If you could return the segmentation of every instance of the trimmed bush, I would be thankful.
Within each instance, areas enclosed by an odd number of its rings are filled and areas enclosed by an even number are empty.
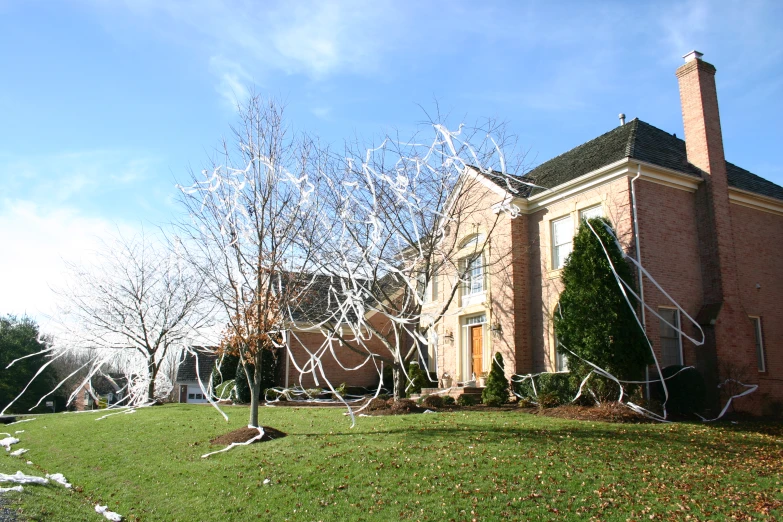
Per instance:
[[[429,395],[423,398],[422,404],[424,407],[431,408],[442,408],[444,405],[444,398],[438,395]]]
[[[213,367],[212,374],[212,387],[216,390],[219,385],[227,381],[235,379],[237,372],[237,368],[239,361],[238,356],[225,353],[218,358],[218,363]]]
[[[509,383],[504,373],[504,361],[500,353],[495,353],[494,360],[490,372],[487,378],[486,386],[482,392],[482,402],[486,405],[495,407],[503,404],[509,400]]]
[[[460,406],[473,406],[477,404],[477,399],[473,395],[463,394],[456,400],[456,404]]]
[[[453,406],[456,402],[454,398],[454,397],[447,395],[443,396],[442,395],[443,401],[443,405],[446,406]]]
[[[628,262],[623,259],[623,252],[616,247],[610,222],[603,218],[593,218],[588,221],[595,233],[583,221],[573,240],[573,250],[567,259],[561,275],[563,290],[560,295],[559,306],[553,316],[554,326],[559,342],[578,356],[569,358],[568,365],[573,380],[580,380],[593,369],[579,358],[592,362],[618,378],[625,380],[635,380],[643,375],[645,366],[652,362],[647,342],[638,324],[634,311],[628,305],[618,284],[604,249],[605,248],[619,277],[631,287],[635,288],[633,273]],[[599,380],[590,380],[591,389],[600,397],[616,396],[616,388]]]
[[[276,386],[279,367],[282,357],[278,357],[276,353],[270,350],[263,350],[262,357],[261,380],[259,394],[259,398],[263,401],[265,390]],[[238,357],[238,361],[235,374],[236,392],[236,402],[244,404],[251,402],[250,390],[246,374]],[[251,365],[251,375],[255,369]]]
[[[235,385],[235,402],[242,404],[246,404],[251,402],[251,393],[245,371],[244,370],[240,362],[237,366],[235,376],[236,374]]]
[[[572,375],[568,373],[545,373],[533,378],[535,381],[537,396],[533,393],[533,386],[531,380],[527,379],[521,383],[515,383],[515,387],[516,393],[520,395],[522,399],[530,402],[534,401],[540,404],[543,396],[548,405],[543,407],[553,407],[571,402],[577,393],[579,383],[574,380]]]
[[[216,387],[215,392],[216,398],[220,400],[230,400],[234,398],[236,384],[234,379],[226,380]]]
[[[666,381],[669,396],[666,406],[667,412],[676,415],[688,415],[701,412],[705,406],[706,392],[706,387],[704,379],[700,372],[693,367],[685,368],[680,365],[672,365],[663,369],[662,373]],[[666,400],[663,387],[659,381],[651,384],[650,390],[652,399],[662,403]]]
[[[426,386],[427,381],[427,377],[424,371],[420,367],[419,363],[414,361],[410,363],[408,374],[411,383],[407,390],[407,396],[410,397],[411,395],[420,393],[422,388]]]

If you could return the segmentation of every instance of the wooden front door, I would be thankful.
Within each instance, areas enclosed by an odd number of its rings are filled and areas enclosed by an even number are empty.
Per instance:
[[[180,389],[179,402],[182,403],[186,403],[187,401],[187,392],[188,388],[187,385],[180,385]]]
[[[482,348],[483,334],[483,329],[482,325],[478,325],[474,326],[471,326],[471,342],[472,364],[472,372],[476,379],[482,374],[482,364],[483,352]]]

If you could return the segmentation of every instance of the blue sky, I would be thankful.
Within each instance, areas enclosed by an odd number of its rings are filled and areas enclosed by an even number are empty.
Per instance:
[[[577,2],[409,2],[405,1],[331,2],[325,0],[288,2],[110,1],[0,1],[0,245],[0,313],[39,315],[51,309],[49,287],[61,277],[61,259],[77,259],[94,248],[96,237],[116,229],[129,230],[166,223],[178,212],[174,182],[202,164],[235,119],[234,102],[251,90],[285,100],[290,124],[339,147],[345,138],[374,136],[388,129],[412,130],[436,104],[456,122],[491,117],[507,121],[531,167],[617,126],[620,111],[682,136],[682,125],[675,71],[687,51],[698,49],[718,68],[717,81],[727,159],[782,185],[783,167],[773,154],[783,142],[783,3],[777,1]]]

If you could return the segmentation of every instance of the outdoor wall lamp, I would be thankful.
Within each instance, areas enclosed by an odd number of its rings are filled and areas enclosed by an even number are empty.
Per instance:
[[[499,322],[495,322],[495,323],[491,325],[490,330],[494,337],[498,338],[502,336],[503,332],[502,326]]]
[[[454,341],[454,336],[452,331],[451,330],[447,330],[444,337],[447,342],[449,343],[453,343]]]

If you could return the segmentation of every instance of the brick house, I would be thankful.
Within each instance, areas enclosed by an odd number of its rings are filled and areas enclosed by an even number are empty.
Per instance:
[[[439,373],[448,373],[457,381],[466,381],[489,369],[490,359],[496,351],[503,355],[509,375],[563,369],[568,360],[557,352],[551,317],[561,291],[560,272],[571,247],[572,238],[582,217],[604,216],[611,221],[626,252],[640,261],[665,290],[700,324],[706,335],[705,345],[696,347],[650,314],[646,319],[646,331],[662,364],[692,364],[702,371],[711,390],[721,381],[729,377],[759,385],[759,391],[737,402],[737,407],[760,413],[772,411],[783,399],[783,188],[726,161],[724,155],[713,67],[695,51],[685,56],[686,62],[677,70],[686,140],[635,119],[536,167],[522,178],[546,189],[536,188],[472,171],[481,184],[475,196],[486,203],[472,215],[471,233],[457,239],[463,247],[469,282],[463,285],[448,314],[436,326],[438,349],[430,348],[430,369],[435,371],[435,353]],[[695,339],[700,337],[698,330],[680,319],[678,310],[644,277],[642,287],[646,302]],[[450,274],[441,274],[427,293],[430,303],[424,306],[423,314],[437,307]],[[475,248],[491,225],[494,229],[482,252],[475,254]],[[510,204],[520,211],[516,217],[499,210]]]

